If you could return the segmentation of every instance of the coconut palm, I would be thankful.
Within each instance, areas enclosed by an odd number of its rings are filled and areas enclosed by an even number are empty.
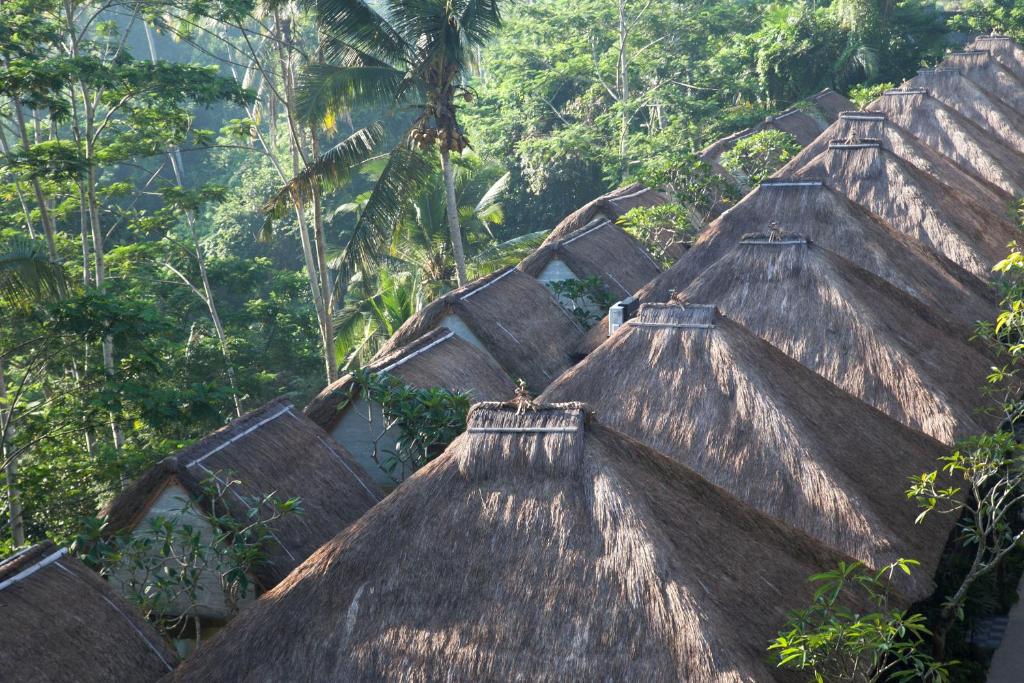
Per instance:
[[[21,307],[36,302],[58,299],[66,294],[67,288],[66,274],[62,265],[50,256],[45,244],[25,237],[20,236],[0,241],[0,306]]]
[[[382,0],[371,4],[363,0],[317,0],[315,6],[321,35],[323,62],[307,67],[299,89],[299,114],[311,121],[332,121],[338,113],[360,106],[389,107],[395,111],[412,109],[413,115],[401,133],[345,247],[341,262],[349,271],[355,262],[374,263],[386,248],[393,228],[407,208],[407,200],[428,185],[433,165],[425,153],[435,149],[439,153],[446,194],[446,216],[459,284],[467,280],[452,153],[460,154],[470,144],[458,121],[456,102],[473,97],[464,83],[473,49],[483,44],[500,25],[499,0]],[[325,181],[335,185],[349,177],[352,171],[354,142],[351,138],[313,162],[270,202],[271,210]],[[356,138],[363,143],[378,139],[375,134]]]

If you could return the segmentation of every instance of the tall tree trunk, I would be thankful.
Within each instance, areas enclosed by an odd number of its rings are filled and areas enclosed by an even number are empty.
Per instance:
[[[454,169],[451,163],[449,150],[442,144],[440,151],[446,196],[446,214],[457,273],[458,284],[462,286],[468,281],[461,229],[459,221],[455,183]]]
[[[38,179],[32,179],[30,183],[36,198],[50,259],[56,260],[58,256],[55,245],[54,228],[52,220],[41,185]],[[28,133],[21,102],[17,99],[12,97],[12,105],[15,115],[15,120],[21,140],[23,150],[27,152],[32,146]],[[5,66],[9,67],[8,60],[4,58]]]
[[[326,254],[326,242],[324,228],[322,202],[319,188],[313,187],[313,228],[319,274],[321,295],[324,301],[325,315],[323,321],[325,345],[330,345],[330,352],[327,357],[328,382],[334,382],[337,378],[337,358],[335,350],[335,335],[333,323],[333,291],[329,278],[329,271]],[[316,127],[312,125],[310,129],[313,158],[319,157],[319,146]]]
[[[229,350],[223,325],[216,304],[206,267],[205,256],[197,236],[194,217],[191,211],[185,211],[185,217],[197,262],[204,293],[203,299],[208,309],[219,343],[226,367],[227,375],[232,392],[236,416],[241,417],[242,411],[237,386],[235,373]],[[176,147],[167,153],[178,186],[184,187],[184,169]],[[143,22],[144,29],[152,64],[157,62],[155,45],[148,22]]]
[[[35,239],[35,232],[30,209],[24,195],[21,182],[16,180],[14,183],[15,190],[25,218],[25,224],[30,238]],[[0,149],[6,157],[10,157],[11,153],[11,149],[7,141],[5,133],[2,126],[0,126]]]
[[[626,6],[627,0],[618,0],[618,17],[619,49],[617,69],[617,78],[620,94],[619,102],[621,109],[620,142],[619,146],[620,164],[623,175],[628,171],[627,152],[627,147],[629,124],[629,118],[628,103],[630,95],[628,71],[627,41],[629,28],[626,13]]]
[[[5,464],[5,478],[9,517],[13,544],[15,548],[22,547],[25,543],[24,523],[19,491],[17,487],[17,470],[16,459],[11,455],[8,447],[9,439],[12,430],[11,425],[14,407],[5,405],[8,397],[3,365],[0,361],[0,431],[0,458]]]

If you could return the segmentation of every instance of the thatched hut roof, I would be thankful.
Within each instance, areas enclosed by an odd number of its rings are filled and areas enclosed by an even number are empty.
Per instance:
[[[699,153],[700,158],[720,169],[719,162],[722,154],[732,149],[739,140],[769,129],[778,130],[793,135],[799,145],[804,146],[811,142],[822,133],[826,126],[823,121],[799,109],[789,109],[774,115],[766,117],[764,121],[758,123],[751,127],[731,134],[717,140],[706,147]],[[824,91],[818,95],[825,95]]]
[[[942,256],[934,253],[919,241],[895,230],[819,180],[799,180],[792,178],[775,178],[763,183],[703,231],[691,249],[671,267],[638,292],[637,296],[641,302],[665,302],[688,286],[692,280],[726,253],[747,233],[769,231],[776,228],[801,234],[908,293],[952,319],[968,326],[979,320],[993,320],[997,312],[996,296],[993,290],[976,277]],[[588,353],[604,342],[606,327],[589,331],[581,351]]]
[[[1024,109],[1024,82],[1003,65],[987,50],[972,50],[952,52],[945,55],[941,66],[955,69],[1006,105],[1018,112]]]
[[[1008,206],[993,206],[978,200],[960,187],[945,185],[894,154],[875,139],[851,143],[833,141],[826,150],[798,171],[797,176],[809,179],[821,179],[898,230],[918,239],[934,250],[981,278],[987,278],[993,266],[1005,256],[1006,245],[1017,237],[1017,230],[1009,215]]]
[[[584,331],[558,303],[549,289],[515,267],[508,267],[450,292],[436,300],[406,321],[384,346],[382,354],[392,353],[437,327],[444,326],[489,353],[513,379],[523,378],[532,390],[539,391],[574,362],[577,345]]]
[[[409,386],[420,388],[440,388],[469,394],[475,402],[508,399],[515,394],[515,385],[491,356],[444,327],[438,327],[408,345],[386,354],[378,354],[365,368],[372,373],[387,373],[400,379]],[[324,389],[304,409],[305,415],[327,432],[331,432],[338,422],[345,406],[359,390],[352,374],[347,374]]]
[[[840,94],[830,88],[826,88],[818,93],[808,98],[829,122],[834,122],[842,112],[848,112],[856,109],[856,105],[852,101]]]
[[[640,243],[620,227],[603,216],[599,216],[582,228],[566,235],[562,239],[546,241],[542,246],[521,262],[519,269],[534,277],[543,279],[546,269],[559,260],[579,278],[600,277],[611,296],[620,298],[630,295],[657,275],[661,271],[658,265]]]
[[[1007,192],[1016,196],[1024,195],[1024,155],[1011,148],[1004,140],[921,89],[888,91],[865,108],[870,111],[885,113],[892,122],[908,131],[926,145],[951,159],[955,164]]]
[[[998,206],[1009,206],[1012,199],[1011,194],[972,174],[969,170],[959,166],[945,156],[922,143],[909,132],[889,120],[884,112],[846,112],[820,137],[805,148],[776,173],[777,177],[790,176],[827,149],[832,141],[857,142],[867,140],[877,140],[887,149],[903,160],[946,185],[956,187],[983,203]]]
[[[931,594],[933,575],[954,520],[934,519],[915,525],[916,508],[906,500],[905,491],[909,476],[936,469],[937,458],[948,450],[943,444],[895,421],[843,391],[711,307],[645,303],[637,317],[549,387],[540,401],[586,400],[604,424],[636,438],[685,465],[760,510],[875,568],[901,557],[917,558],[923,567],[903,588],[913,600]]]
[[[664,195],[639,183],[634,184],[611,191],[589,202],[564,218],[558,224],[546,238],[545,244],[567,238],[571,234],[592,223],[595,219],[602,217],[614,222],[633,208],[654,206],[666,203],[670,200]]]
[[[918,300],[850,262],[794,233],[749,233],[726,254],[701,273],[676,298],[680,303],[714,301],[722,313],[828,380],[896,420],[948,444],[999,426],[999,419],[976,418],[972,411],[988,403],[982,391],[993,363],[989,356],[969,341],[974,329],[951,322]]]
[[[658,681],[747,681],[798,680],[772,666],[764,650],[786,620],[786,611],[810,603],[810,586],[801,578],[839,562],[843,557],[743,504],[680,465],[589,419],[580,405],[530,406],[484,404],[473,407],[468,430],[445,454],[416,474],[354,527],[332,541],[177,671],[173,681],[257,680],[562,681],[615,680]]]
[[[995,59],[1019,78],[1024,80],[1024,49],[1008,36],[994,35],[978,36],[968,47],[968,49],[979,49],[989,51]]]
[[[72,556],[47,541],[0,563],[0,678],[6,681],[37,681],[77,683],[146,682],[155,681],[173,669],[176,659],[162,639],[136,610],[112,591],[105,581]]]
[[[245,415],[154,466],[104,508],[100,514],[106,517],[108,533],[133,529],[143,518],[150,506],[167,485],[179,484],[204,508],[208,504],[203,490],[205,482],[214,476],[221,481],[238,480],[238,494],[254,497],[274,494],[280,499],[301,498],[304,514],[282,517],[272,528],[277,543],[266,549],[269,562],[257,570],[255,577],[264,588],[272,587],[327,540],[357,519],[383,496],[354,459],[326,433],[284,399],[279,399]],[[225,502],[242,520],[248,510],[236,497],[228,496]]]
[[[1015,111],[998,98],[961,73],[958,69],[946,68],[940,68],[931,70],[922,70],[901,88],[912,90],[923,89],[931,95],[986,130],[1000,138],[1018,152],[1024,153],[1024,113]]]

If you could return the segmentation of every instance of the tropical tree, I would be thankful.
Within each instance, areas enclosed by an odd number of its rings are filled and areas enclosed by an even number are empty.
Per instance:
[[[461,154],[470,144],[459,122],[457,100],[472,101],[473,94],[466,84],[473,50],[486,42],[500,25],[499,0],[387,0],[374,6],[362,0],[320,0],[316,5],[323,60],[308,67],[298,88],[299,114],[310,121],[329,121],[359,105],[384,106],[396,111],[410,107],[413,113],[394,146],[338,262],[344,273],[356,262],[375,262],[386,247],[393,227],[405,212],[407,200],[428,184],[433,165],[423,151],[438,150],[446,195],[446,218],[459,284],[467,282],[466,267],[452,153]],[[352,136],[316,159],[267,205],[274,212],[290,196],[312,195],[323,183],[337,184],[348,179],[356,162],[365,158],[366,145],[378,142],[381,129],[375,126],[359,136]]]

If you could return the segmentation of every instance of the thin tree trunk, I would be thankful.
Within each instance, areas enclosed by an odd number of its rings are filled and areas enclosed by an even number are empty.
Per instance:
[[[468,281],[464,251],[463,247],[461,229],[459,221],[455,184],[454,169],[451,163],[449,150],[442,145],[440,150],[446,195],[446,214],[456,267],[458,284],[462,286]]]
[[[2,431],[0,435],[0,458],[6,463],[5,470],[6,488],[13,545],[17,548],[25,545],[24,523],[19,491],[17,487],[17,470],[16,461],[12,456],[9,461],[8,438],[11,431],[10,425],[14,407],[5,405],[8,397],[3,365],[0,361],[0,400],[4,407],[0,414],[0,427]]]
[[[15,190],[25,218],[25,224],[30,238],[35,239],[35,231],[31,216],[31,212],[23,192],[21,182],[16,180],[14,183]],[[11,151],[2,126],[0,126],[0,149],[6,157],[10,157]]]
[[[35,195],[43,227],[49,255],[54,260],[58,259],[55,245],[54,228],[41,185],[38,179],[32,179],[30,183]],[[12,97],[12,105],[23,149],[27,152],[32,146],[29,138],[21,103],[18,99]],[[5,66],[9,67],[8,61],[5,57]]]
[[[313,187],[313,226],[319,274],[321,295],[324,301],[325,314],[324,319],[324,331],[325,347],[329,345],[330,350],[326,358],[327,363],[328,381],[333,383],[337,378],[337,360],[335,350],[335,334],[333,324],[333,294],[329,279],[329,272],[326,254],[326,242],[324,230],[322,203],[319,188]],[[317,138],[317,129],[312,125],[310,131],[311,137],[312,151],[314,158],[319,157],[319,146]]]
[[[630,94],[628,72],[628,57],[627,52],[628,26],[626,14],[626,0],[618,0],[618,20],[619,42],[618,67],[617,79],[619,83],[621,115],[620,140],[619,148],[621,169],[624,174],[627,170],[627,146],[629,123],[628,103]]]

